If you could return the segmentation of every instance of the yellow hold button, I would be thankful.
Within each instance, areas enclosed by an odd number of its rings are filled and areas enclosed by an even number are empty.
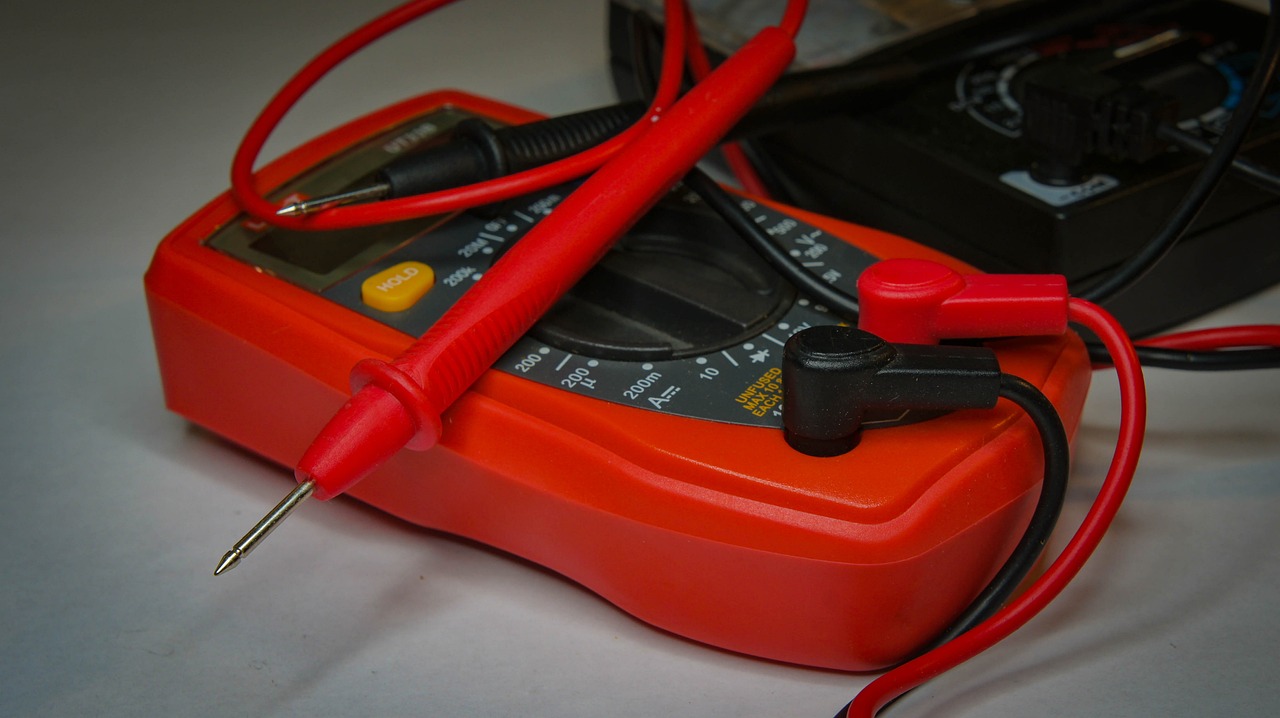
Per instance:
[[[364,303],[372,308],[387,312],[403,311],[413,306],[433,287],[435,279],[434,272],[429,265],[415,261],[406,261],[393,266],[367,278],[361,285],[361,296]]]

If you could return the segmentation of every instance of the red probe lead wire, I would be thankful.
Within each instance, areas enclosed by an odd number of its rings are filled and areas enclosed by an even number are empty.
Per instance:
[[[886,704],[910,690],[986,650],[1028,622],[1054,599],[1076,575],[1094,551],[1112,522],[1132,481],[1144,438],[1146,415],[1145,384],[1136,354],[1125,332],[1111,315],[1092,303],[1073,298],[1067,304],[1071,319],[1089,329],[1102,340],[1113,359],[1120,387],[1121,419],[1115,453],[1099,493],[1083,522],[1057,559],[1029,589],[988,620],[951,641],[884,674],[866,686],[851,703],[846,714],[850,718],[871,718]]]
[[[1181,332],[1143,339],[1135,343],[1140,346],[1192,351],[1262,347],[1280,347],[1280,325],[1239,325]]]
[[[635,140],[659,114],[677,99],[683,74],[685,11],[683,0],[665,0],[665,28],[663,58],[658,90],[647,114],[628,130],[585,152],[531,170],[456,189],[376,203],[335,208],[312,215],[289,217],[276,214],[280,207],[264,197],[254,178],[254,167],[261,150],[284,116],[321,78],[353,54],[405,24],[457,0],[414,0],[385,13],[340,39],[309,62],[276,93],[248,129],[233,158],[231,170],[231,193],[240,207],[255,218],[283,228],[304,231],[331,230],[373,225],[450,212],[511,198],[585,175],[599,167],[628,143]]]

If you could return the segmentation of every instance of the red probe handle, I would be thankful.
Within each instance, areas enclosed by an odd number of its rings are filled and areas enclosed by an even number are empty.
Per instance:
[[[788,67],[796,51],[791,36],[777,27],[765,28],[656,120],[652,127],[607,162],[521,239],[424,335],[392,363],[362,361],[352,373],[354,395],[327,424],[299,462],[294,475],[300,481],[315,481],[314,497],[324,500],[341,494],[405,446],[423,450],[435,444],[441,431],[440,415],[606,253],[613,243],[704,155],[713,148]]]
[[[963,275],[939,263],[916,259],[889,259],[876,263],[863,272],[858,281],[859,328],[894,343],[936,344],[943,339],[951,339],[1063,334],[1067,330],[1069,293],[1065,277],[1060,275],[1002,274]]]

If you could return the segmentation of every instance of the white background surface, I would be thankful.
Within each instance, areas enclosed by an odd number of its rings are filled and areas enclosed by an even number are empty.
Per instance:
[[[870,677],[790,667],[724,653],[648,628],[566,580],[510,556],[398,522],[347,500],[307,505],[244,566],[215,581],[209,573],[222,552],[292,485],[288,472],[242,453],[164,411],[140,282],[154,246],[169,229],[226,187],[228,162],[241,133],[278,84],[324,45],[387,6],[389,2],[46,3],[8,2],[0,42],[0,239],[0,487],[0,716],[258,715],[832,716]],[[891,716],[1271,716],[1280,705],[1277,528],[1280,505],[1280,377],[1276,374],[1188,375],[1151,371],[1148,445],[1132,497],[1098,555],[1064,597],[1015,638],[894,706]],[[341,69],[291,117],[269,155],[361,113],[430,89],[457,87],[550,113],[586,108],[612,99],[604,64],[603,1],[471,0],[401,32]],[[1117,411],[1112,374],[1095,375],[1062,529],[1071,529],[1087,507],[1109,458]],[[1203,324],[1266,322],[1280,318],[1280,294],[1274,291],[1203,320]]]

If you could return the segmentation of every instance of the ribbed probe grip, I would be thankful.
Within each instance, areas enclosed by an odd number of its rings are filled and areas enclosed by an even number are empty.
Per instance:
[[[495,134],[505,153],[509,171],[514,172],[530,169],[578,153],[614,136],[640,119],[647,109],[644,103],[633,102],[603,107],[496,130]]]
[[[547,164],[584,151],[618,134],[639,119],[647,109],[643,103],[618,104],[508,127],[494,128],[479,118],[469,118],[457,124],[454,138],[447,143],[407,155],[388,164],[379,171],[377,178],[388,186],[388,198],[399,198],[444,190],[485,181]]]

